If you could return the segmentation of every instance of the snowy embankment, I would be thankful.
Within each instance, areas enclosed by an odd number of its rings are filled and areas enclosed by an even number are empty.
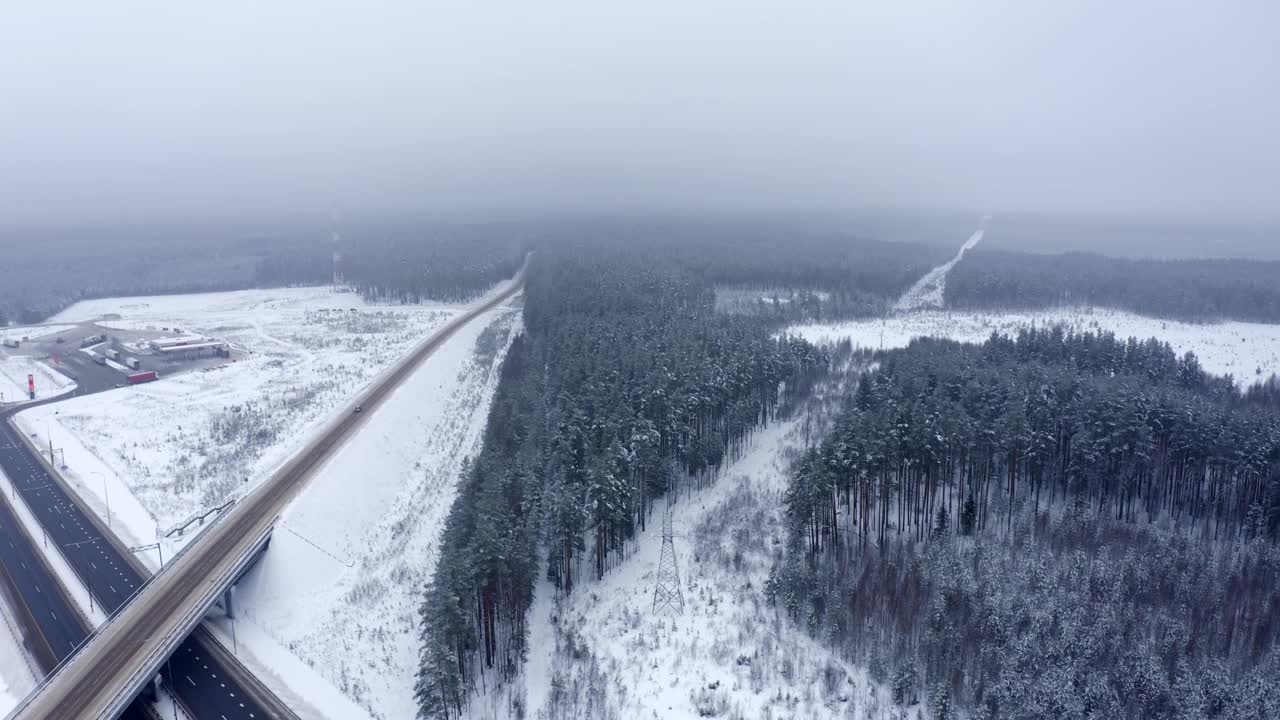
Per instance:
[[[34,661],[22,646],[22,636],[21,629],[13,618],[16,616],[12,608],[8,607],[6,599],[0,593],[0,665],[0,716],[6,715],[37,683],[40,676]]]
[[[316,707],[309,689],[318,681],[330,683],[373,718],[407,718],[415,715],[413,685],[418,662],[418,605],[435,563],[438,537],[454,498],[456,483],[466,458],[477,451],[505,355],[520,327],[519,310],[505,304],[470,322],[438,350],[367,420],[365,425],[320,469],[285,513],[273,537],[271,549],[238,587],[240,646],[262,668]],[[327,718],[349,718],[349,710],[319,706]],[[281,654],[285,647],[303,663]]]
[[[97,513],[106,519],[108,500],[114,531],[130,544],[152,543],[160,536],[167,557],[184,538],[164,536],[169,529],[248,490],[282,464],[332,412],[398,358],[457,313],[461,306],[373,306],[351,293],[336,293],[328,288],[295,288],[155,297],[103,299],[77,303],[57,317],[66,322],[103,318],[102,325],[136,328],[177,326],[228,342],[244,358],[209,370],[164,377],[157,382],[117,389],[26,410],[15,417],[20,428],[29,433],[51,434],[54,445],[65,454],[65,477]],[[145,560],[154,567],[159,559],[153,551]]]
[[[983,237],[989,216],[983,219],[983,225],[970,236],[953,259],[933,269],[913,285],[897,302],[894,309],[899,312],[906,312],[928,308],[940,308],[944,306],[945,283],[948,274],[955,265],[962,260],[966,252],[976,246]]]
[[[1168,343],[1180,355],[1193,351],[1204,370],[1219,375],[1231,374],[1239,385],[1246,386],[1280,372],[1280,325],[1236,322],[1197,324],[1149,318],[1124,311],[1095,308],[1064,308],[1054,310],[998,313],[926,311],[880,318],[829,324],[807,324],[790,327],[787,332],[818,344],[851,341],[855,348],[890,349],[905,347],[914,338],[934,336],[972,343],[982,343],[994,332],[1011,336],[1023,327],[1061,325],[1076,331],[1111,332],[1122,338],[1134,337],[1143,340],[1154,337]]]
[[[76,385],[70,378],[56,371],[43,362],[33,357],[14,354],[0,358],[0,404],[8,404],[28,400],[28,375],[33,375],[38,399],[42,399],[62,395],[74,389]]]
[[[772,563],[783,547],[782,502],[790,459],[803,444],[803,422],[794,420],[777,423],[759,433],[745,456],[728,465],[714,487],[684,495],[674,508],[674,542],[684,601],[683,615],[654,616],[653,607],[656,571],[662,548],[661,515],[656,512],[647,530],[637,536],[633,552],[598,583],[587,579],[567,597],[555,598],[546,582],[539,583],[529,618],[530,649],[522,680],[509,694],[474,698],[470,718],[513,718],[519,705],[527,718],[647,718],[884,717],[891,707],[886,692],[860,669],[845,662],[768,604],[763,593]]]

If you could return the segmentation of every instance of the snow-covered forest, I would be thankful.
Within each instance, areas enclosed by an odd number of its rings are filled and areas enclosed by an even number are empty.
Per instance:
[[[1274,381],[1220,377],[1157,338],[1118,337],[1099,328],[1026,323],[983,335],[977,344],[923,338],[876,351],[837,341],[815,346],[780,328],[790,321],[887,314],[913,281],[865,283],[848,274],[831,283],[824,273],[833,256],[818,252],[785,263],[744,243],[732,261],[715,268],[718,242],[679,249],[657,240],[664,252],[646,254],[622,244],[545,243],[532,272],[525,313],[526,331],[509,354],[481,453],[464,475],[421,612],[422,658],[417,687],[421,717],[620,717],[661,704],[670,716],[1044,717],[1270,717],[1280,710],[1280,698],[1265,680],[1277,672],[1275,595],[1280,584],[1280,407]],[[653,591],[658,500],[701,494],[715,507],[756,518],[767,544],[757,547],[731,518],[697,514],[691,611],[706,619],[712,651],[638,615],[634,598]],[[784,420],[792,461],[711,493],[767,425]],[[831,655],[778,639],[763,647],[743,640],[768,621],[775,637],[807,637]],[[701,658],[683,666],[704,681],[693,688],[669,670],[662,648]],[[912,267],[920,256],[907,247],[876,260],[880,268]],[[857,310],[828,303],[841,294],[875,299]],[[810,418],[815,387],[828,396],[825,418]],[[785,673],[776,642],[795,652]],[[648,701],[630,694],[654,682],[653,693]],[[849,366],[870,369],[837,383]],[[524,666],[530,654],[554,670]]]
[[[1070,334],[1056,328],[992,338],[980,347],[927,339],[885,356],[877,369],[863,376],[834,430],[795,466],[786,499],[789,530],[786,560],[776,566],[766,593],[797,622],[883,673],[902,704],[926,703],[935,718],[951,717],[960,706],[982,717],[1227,717],[1273,717],[1280,708],[1280,693],[1265,679],[1279,671],[1280,610],[1274,602],[1280,577],[1280,414],[1272,384],[1241,394],[1230,381],[1204,374],[1191,354],[1180,358],[1159,341],[1120,341],[1109,335]]]
[[[740,451],[789,395],[778,390],[787,381],[790,394],[801,392],[808,377],[826,365],[822,355],[804,341],[772,340],[762,323],[751,320],[730,321],[716,315],[709,289],[674,263],[640,263],[640,256],[619,250],[574,246],[541,251],[526,289],[525,333],[508,352],[481,453],[464,476],[442,537],[439,564],[422,604],[423,660],[418,675],[418,698],[425,717],[455,717],[465,708],[470,693],[496,682],[511,681],[521,669],[527,634],[525,619],[537,580],[546,574],[560,592],[571,593],[584,576],[600,578],[626,554],[630,538],[651,521],[652,501],[680,481],[708,482],[725,459]]]

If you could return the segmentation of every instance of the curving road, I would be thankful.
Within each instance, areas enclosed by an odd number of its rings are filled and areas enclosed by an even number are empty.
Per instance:
[[[57,720],[77,718],[106,718],[123,708],[128,699],[123,693],[139,686],[161,662],[193,614],[212,599],[212,579],[228,577],[312,474],[421,363],[463,326],[521,291],[530,261],[527,257],[524,265],[508,285],[492,297],[459,315],[425,340],[406,357],[376,379],[372,385],[334,418],[308,446],[217,520],[185,553],[165,567],[134,600],[126,605],[16,716],[32,720]]]

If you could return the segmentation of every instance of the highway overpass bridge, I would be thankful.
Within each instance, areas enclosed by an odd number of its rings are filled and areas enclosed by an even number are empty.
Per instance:
[[[14,720],[109,720],[127,709],[135,696],[171,655],[177,663],[185,653],[179,645],[205,612],[264,549],[275,520],[311,476],[419,365],[463,326],[517,294],[524,284],[531,255],[514,278],[492,295],[454,318],[385,372],[323,428],[317,437],[281,468],[221,515],[130,599],[9,716]]]
[[[10,482],[0,485],[0,547],[3,551],[0,566],[0,584],[23,629],[26,646],[44,673],[53,674],[83,646],[94,632],[92,624],[53,569],[39,546],[54,546],[83,585],[89,589],[94,602],[109,615],[115,615],[147,582],[151,574],[52,469],[32,444],[7,421],[7,413],[0,416],[0,467]],[[181,637],[175,651],[178,658],[199,657],[214,670],[172,687],[177,702],[196,720],[232,720],[269,717],[293,718],[292,712],[205,630]],[[40,534],[32,538],[18,516],[20,504],[41,526]],[[136,702],[126,708],[123,717],[144,719],[151,710],[147,702]],[[232,700],[227,693],[233,691],[240,700]]]

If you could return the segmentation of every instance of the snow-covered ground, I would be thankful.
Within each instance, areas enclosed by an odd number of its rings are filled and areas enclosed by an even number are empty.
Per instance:
[[[944,298],[946,278],[951,269],[962,260],[966,252],[976,246],[982,239],[989,216],[983,218],[983,224],[962,246],[954,258],[932,270],[915,283],[898,301],[895,306],[895,311],[904,312],[927,308],[940,308],[944,306]]]
[[[337,292],[327,286],[256,289],[251,290],[152,296],[105,298],[81,301],[67,308],[50,319],[50,323],[76,323],[105,319],[123,321],[122,327],[167,327],[176,334],[186,331],[208,335],[219,335],[204,318],[226,318],[243,320],[248,315],[263,313],[269,316],[280,312],[328,309],[370,308],[374,306],[355,293]],[[412,310],[419,306],[393,306],[397,309]]]
[[[880,318],[828,324],[807,324],[790,327],[787,332],[819,344],[850,340],[856,348],[889,349],[905,347],[913,338],[934,336],[975,343],[983,342],[994,332],[1011,335],[1024,327],[1060,324],[1077,331],[1110,331],[1120,337],[1157,338],[1170,344],[1179,355],[1193,351],[1205,370],[1217,374],[1232,374],[1238,384],[1246,386],[1280,372],[1280,325],[1236,322],[1197,324],[1149,318],[1125,311],[1097,308],[1063,308],[1052,310],[998,313],[974,312],[925,311]]]
[[[306,685],[308,673],[322,677],[374,718],[411,718],[414,714],[413,685],[418,662],[418,606],[437,557],[436,541],[452,503],[464,460],[478,449],[502,361],[519,327],[519,310],[504,304],[468,324],[435,353],[368,419],[360,431],[324,465],[286,512],[273,537],[271,549],[236,590],[242,616],[239,643],[290,686]],[[351,716],[341,708],[318,706],[319,713],[335,719]],[[309,667],[300,668],[278,653],[285,647]]]
[[[52,397],[64,394],[74,389],[76,385],[70,378],[54,370],[42,361],[29,356],[14,354],[0,357],[0,404],[6,404],[28,400],[28,374],[33,375],[38,399]]]
[[[18,326],[0,327],[0,339],[11,339],[21,341],[25,338],[32,340],[61,332],[70,329],[75,326],[64,324],[47,324],[49,325]]]
[[[0,594],[0,716],[6,715],[38,682],[38,669],[33,660],[23,647],[21,630],[14,619],[15,615],[2,594]]]
[[[356,295],[318,287],[95,300],[76,304],[57,316],[62,323],[98,319],[107,327],[144,329],[177,327],[228,342],[244,359],[201,371],[165,377],[156,382],[113,390],[30,409],[17,415],[18,424],[25,432],[48,433],[65,455],[67,479],[105,519],[109,502],[115,532],[132,544],[150,543],[175,525],[244,492],[285,461],[333,411],[391,363],[458,312],[461,306],[378,306],[365,303]]]
[[[513,718],[519,705],[529,718],[776,718],[885,717],[892,707],[886,691],[856,666],[846,663],[769,605],[763,595],[772,562],[783,546],[782,501],[790,459],[804,441],[801,420],[779,422],[759,433],[748,453],[728,466],[714,487],[684,495],[677,504],[674,517],[675,547],[685,607],[682,616],[654,616],[653,607],[655,577],[662,546],[661,516],[656,513],[647,531],[638,535],[633,552],[601,581],[580,584],[569,597],[555,598],[546,582],[539,584],[530,614],[530,651],[522,680],[509,692],[476,698],[468,713],[473,718]]]

